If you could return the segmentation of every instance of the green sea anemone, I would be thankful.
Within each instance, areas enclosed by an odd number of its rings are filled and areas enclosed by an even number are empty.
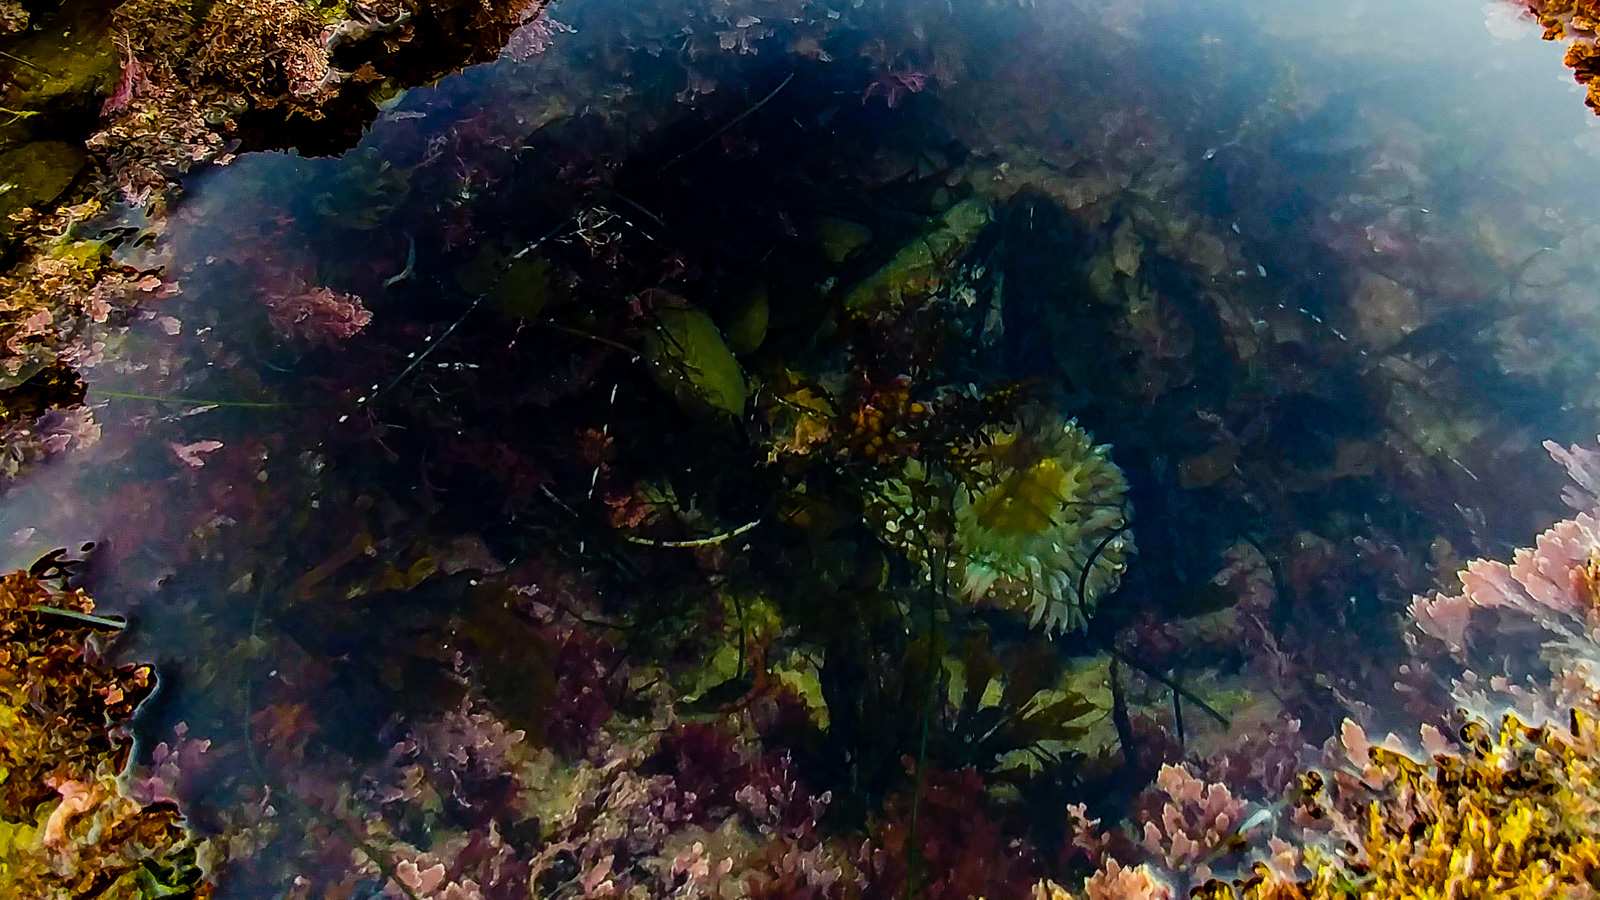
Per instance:
[[[1108,445],[1095,445],[1090,434],[1076,423],[1048,414],[1033,414],[1014,427],[985,429],[964,459],[953,493],[950,564],[952,579],[963,599],[1016,611],[1050,634],[1084,627],[1098,598],[1116,588],[1134,551],[1126,479],[1110,458]],[[929,495],[927,469],[913,461],[900,478],[884,487],[876,517],[890,542],[907,549],[914,560],[925,565],[924,555],[910,539],[910,516],[918,515],[916,498]]]

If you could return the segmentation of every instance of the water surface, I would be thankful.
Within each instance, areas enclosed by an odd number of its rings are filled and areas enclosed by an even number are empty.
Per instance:
[[[1094,669],[1113,642],[1227,708],[1230,728],[1192,715],[1180,753],[1205,757],[1259,724],[1294,716],[1317,742],[1358,702],[1381,722],[1417,712],[1382,706],[1402,651],[1398,611],[1473,555],[1502,552],[1554,518],[1557,479],[1538,445],[1596,433],[1598,130],[1552,46],[1496,5],[1358,2],[1309,8],[1249,0],[1190,3],[655,3],[561,0],[520,33],[502,58],[403,95],[344,156],[253,153],[195,176],[164,231],[118,250],[175,286],[84,371],[100,441],[29,475],[0,505],[9,563],[92,541],[93,585],[104,606],[133,615],[136,652],[161,661],[164,687],[141,721],[151,743],[178,725],[216,741],[215,763],[188,788],[211,827],[263,782],[311,796],[377,768],[404,727],[476,696],[555,752],[580,759],[607,729],[707,710],[731,596],[771,605],[785,625],[762,647],[768,663],[819,683],[832,723],[796,752],[814,783],[835,788],[843,829],[895,788],[903,734],[851,722],[840,667],[904,654],[922,578],[862,506],[884,475],[869,454],[828,455],[795,435],[795,410],[820,391],[870,407],[901,380],[937,413],[954,393],[1009,397],[1087,428],[1128,478],[1134,552],[1084,630],[1044,638],[1015,615],[959,608],[943,627],[979,628],[1008,648],[1046,648],[1063,672]],[[684,310],[707,317],[737,358],[742,390],[673,387],[650,362]],[[925,241],[941,275],[921,314],[865,320],[850,309],[851,291]],[[553,622],[592,621],[602,710],[580,710],[535,650]],[[1255,627],[1218,621],[1218,573],[1259,557],[1274,585]],[[1079,762],[1059,762],[1049,799],[1112,802],[1130,787]],[[1171,697],[1161,682],[1133,675],[1135,711],[1172,731]],[[964,203],[991,221],[947,244],[938,224]],[[1058,812],[1021,806],[1013,828],[1049,832]],[[753,668],[741,618],[733,685]]]

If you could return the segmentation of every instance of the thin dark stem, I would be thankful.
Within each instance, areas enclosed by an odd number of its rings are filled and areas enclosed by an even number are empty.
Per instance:
[[[380,395],[388,393],[424,362],[434,351],[438,349],[483,301],[485,295],[481,294],[476,297],[459,318],[454,321],[449,327],[420,354],[394,379],[372,398],[374,404]]]
[[[1116,660],[1138,670],[1143,674],[1161,683],[1197,706],[1225,727],[1231,727],[1231,721],[1225,716],[1192,691],[1186,688],[1174,678],[1167,676],[1137,660],[1107,642],[1100,645]]]
[[[1106,535],[1096,546],[1086,560],[1081,570],[1076,586],[1079,612],[1087,617],[1088,609],[1086,598],[1087,584],[1093,565],[1101,553],[1119,536],[1129,530],[1132,526],[1130,521],[1124,521],[1121,525]]]
[[[1175,727],[1180,750],[1186,746],[1186,738],[1182,704],[1182,694],[1173,689],[1172,697]]]
[[[1110,688],[1112,697],[1112,716],[1122,750],[1125,768],[1131,771],[1135,767],[1137,759],[1137,744],[1124,692],[1117,658],[1113,656],[1109,669]]]
[[[175,396],[164,396],[96,389],[91,389],[92,393],[109,398],[147,401],[161,403],[200,406],[211,406],[227,408],[270,409],[288,408],[294,404],[282,402],[261,402],[206,399]]]
[[[755,113],[777,96],[796,76],[792,71],[778,86],[756,103],[718,129],[698,144],[666,163],[660,171],[664,172],[705,147]]]
[[[746,629],[743,604],[738,593],[734,591],[733,598],[739,625],[738,656],[735,678],[743,677],[746,658]]]
[[[924,523],[920,533],[925,557],[929,567],[927,602],[928,625],[927,682],[921,719],[917,760],[911,812],[908,831],[907,857],[906,900],[911,900],[916,883],[921,860],[918,832],[920,807],[924,786],[924,777],[933,707],[935,702],[940,667],[935,657],[938,647],[938,610],[948,591],[948,557],[939,558]],[[933,468],[929,466],[929,485],[935,482]]]
[[[538,324],[542,327],[566,334],[595,342],[628,353],[634,357],[639,357],[639,351],[634,348],[622,343],[577,329],[557,324],[551,321],[547,321]]]
[[[0,56],[41,73],[55,77],[55,73],[24,58],[15,54],[0,49]]]
[[[620,534],[624,541],[639,545],[660,548],[687,548],[691,549],[717,545],[744,534],[758,526],[762,520],[757,519],[730,530],[704,538],[672,541],[648,539],[626,534]]]
[[[29,611],[45,615],[58,617],[84,624],[118,630],[124,630],[127,626],[126,622],[120,620],[44,605],[28,606]]]

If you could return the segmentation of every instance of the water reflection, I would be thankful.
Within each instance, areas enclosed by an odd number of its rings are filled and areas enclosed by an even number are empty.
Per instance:
[[[350,861],[299,845],[306,828],[392,877],[395,861],[471,854],[423,835],[435,827],[554,892],[591,876],[649,883],[549,849],[556,797],[534,815],[507,770],[534,767],[544,779],[682,721],[738,721],[832,804],[838,826],[892,845],[905,756],[919,746],[918,698],[936,646],[975,694],[1001,690],[974,674],[1004,656],[1011,692],[1056,714],[1001,741],[955,693],[931,758],[950,773],[977,764],[993,788],[1027,786],[1000,829],[1046,845],[1069,799],[1115,808],[1162,758],[1211,756],[1292,718],[1316,742],[1361,698],[1392,696],[1397,609],[1477,553],[1498,551],[1555,517],[1538,439],[1579,440],[1595,430],[1594,163],[1598,136],[1551,48],[1459,5],[1355,3],[1310,11],[1263,3],[944,5],[755,11],[570,0],[521,32],[504,58],[402,97],[344,157],[253,154],[196,178],[163,235],[124,251],[177,285],[83,372],[101,440],[15,485],[0,512],[9,563],[93,539],[95,593],[138,619],[137,652],[163,661],[164,689],[141,722],[152,745],[182,727],[216,742],[181,775],[205,828],[245,830],[283,855],[240,853],[237,896],[278,881],[282,866],[339,884]],[[1001,602],[924,608],[917,599],[951,549],[932,524],[960,511],[900,465],[990,429],[985,448],[1029,445],[1021,411],[1076,417],[1126,476],[1130,499],[1073,560],[1087,570],[1131,522],[1130,543],[1085,629],[1048,643]],[[914,514],[885,520],[872,504],[897,490]],[[858,865],[885,885],[909,875],[879,858]],[[1012,483],[1031,490],[1049,460],[1030,457]],[[1119,663],[1131,669],[1114,699],[1105,674]],[[1174,684],[1202,710],[1183,722]],[[1416,711],[1368,710],[1379,724]],[[715,823],[712,801],[685,819]]]

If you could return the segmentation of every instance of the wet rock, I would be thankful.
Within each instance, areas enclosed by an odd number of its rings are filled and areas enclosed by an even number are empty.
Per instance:
[[[1179,485],[1185,489],[1198,489],[1215,485],[1234,472],[1239,456],[1239,446],[1229,439],[1204,452],[1187,457],[1178,464]]]
[[[1349,305],[1356,319],[1356,330],[1366,346],[1380,348],[1391,347],[1423,324],[1420,303],[1413,292],[1388,278],[1370,271],[1363,271]]]
[[[1115,270],[1131,278],[1137,276],[1143,251],[1143,243],[1135,232],[1131,222],[1125,220],[1117,229],[1113,237],[1112,256]]]
[[[100,99],[109,93],[119,73],[119,60],[109,36],[107,15],[88,4],[54,17],[46,28],[26,36],[7,47],[0,79],[0,105],[8,109],[7,122],[0,135],[7,140],[16,140],[19,134],[71,130],[61,119],[74,119],[74,125],[87,129],[99,107]],[[0,9],[0,21],[6,14]]]
[[[39,207],[60,197],[73,182],[86,163],[86,157],[82,150],[64,142],[38,141],[0,152],[0,248],[10,243],[15,226],[10,217],[23,209]]]

